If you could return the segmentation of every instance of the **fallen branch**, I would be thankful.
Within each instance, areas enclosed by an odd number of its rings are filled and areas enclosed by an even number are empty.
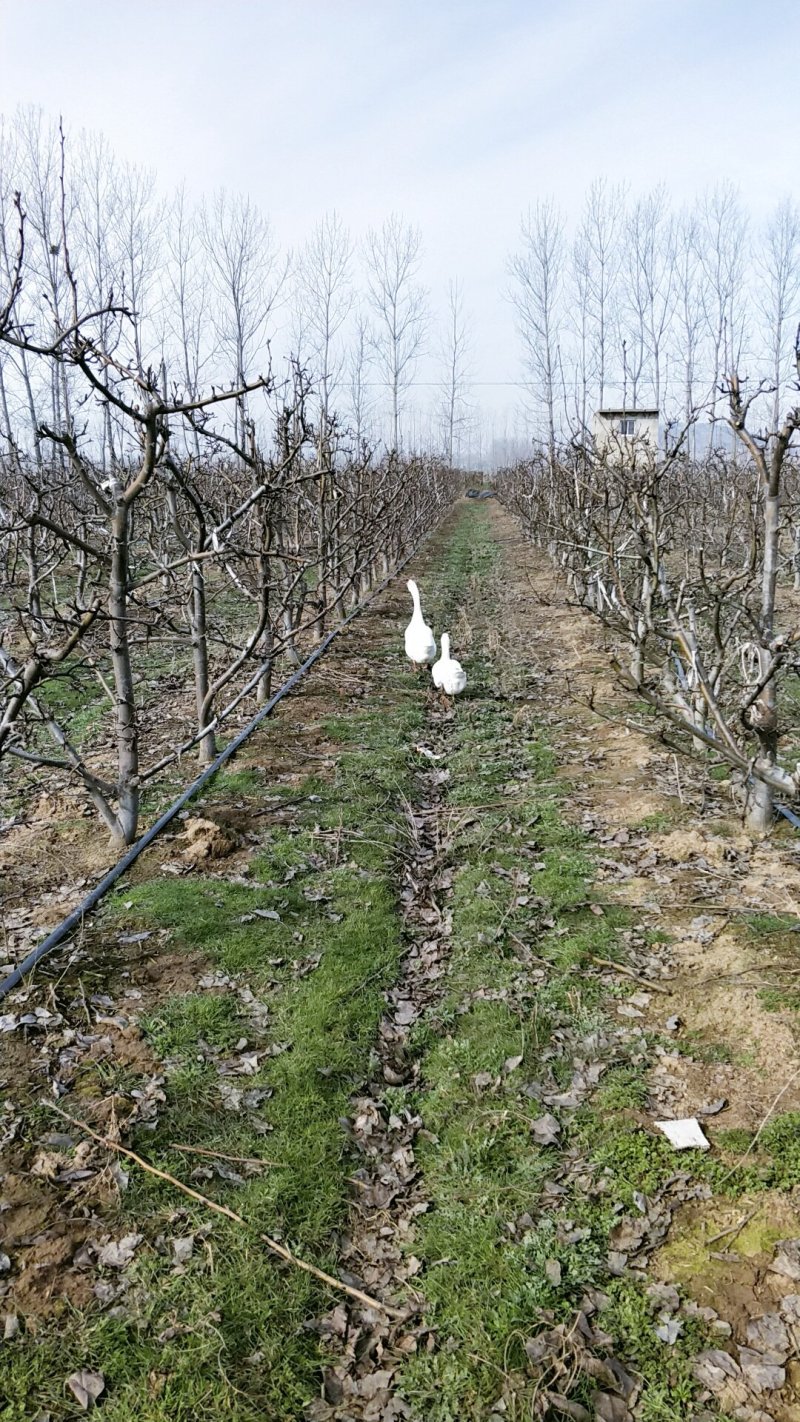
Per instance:
[[[592,955],[590,960],[597,965],[611,969],[620,973],[647,987],[648,989],[668,995],[672,993],[672,987],[655,982],[638,974],[631,968],[621,963]]]
[[[731,1236],[731,1243],[742,1231],[749,1222],[754,1218],[761,1206],[757,1205],[754,1209],[742,1217],[738,1223],[730,1226],[718,1232],[705,1242],[706,1248],[726,1237]]]
[[[107,1149],[123,1155],[148,1173],[166,1182],[207,1208],[247,1229],[252,1228],[243,1217],[229,1208],[214,1201],[167,1172],[149,1163],[132,1150],[100,1134],[85,1123],[71,1116],[52,1103],[46,1102],[47,1106],[71,1125],[89,1136]],[[334,1289],[345,1293],[367,1307],[380,1311],[395,1319],[404,1319],[407,1314],[354,1287],[347,1284],[295,1255],[286,1247],[265,1234],[258,1231],[258,1238],[279,1258],[305,1272]]]

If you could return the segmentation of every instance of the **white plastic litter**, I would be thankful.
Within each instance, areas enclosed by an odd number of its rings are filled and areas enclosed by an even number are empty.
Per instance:
[[[674,1148],[679,1150],[693,1148],[705,1150],[710,1149],[710,1143],[704,1134],[697,1119],[693,1118],[655,1122],[656,1127],[664,1133]]]

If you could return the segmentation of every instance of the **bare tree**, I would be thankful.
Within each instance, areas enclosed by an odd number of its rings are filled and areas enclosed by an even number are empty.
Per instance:
[[[156,197],[154,172],[126,163],[119,169],[117,186],[118,198],[114,213],[115,224],[114,243],[118,257],[121,284],[118,294],[131,312],[131,320],[126,329],[126,335],[130,346],[129,363],[142,374],[153,361],[157,350],[157,335],[154,324],[156,280],[162,264],[163,203]]]
[[[538,203],[521,222],[522,249],[510,258],[509,269],[512,284],[510,295],[516,310],[518,328],[522,341],[529,373],[540,389],[545,411],[546,435],[551,469],[555,467],[557,442],[555,412],[560,353],[559,338],[562,307],[565,255],[564,221],[551,200]]]
[[[660,410],[663,391],[663,346],[674,306],[675,224],[668,208],[666,190],[661,185],[635,207],[633,217],[638,278],[643,292],[646,336],[650,361],[654,404]]]
[[[334,210],[319,221],[301,252],[296,273],[299,302],[310,339],[310,351],[315,375],[319,383],[322,423],[327,422],[331,400],[341,369],[341,362],[335,349],[335,342],[352,307],[353,297],[351,274],[353,247],[349,233],[338,214]]]
[[[288,273],[288,259],[281,261],[270,223],[248,198],[230,194],[223,189],[201,208],[201,227],[211,280],[216,296],[214,324],[218,342],[225,359],[225,368],[221,375],[238,387],[244,386],[259,362],[268,366],[268,334],[270,318]],[[235,441],[240,448],[246,444],[248,416],[243,398],[235,404]]]
[[[368,378],[371,356],[375,343],[364,315],[359,311],[356,316],[349,356],[349,380],[350,406],[356,440],[359,447],[367,437],[373,402],[369,394],[369,385]]]
[[[443,369],[441,408],[445,454],[448,464],[453,468],[455,452],[460,443],[460,435],[470,415],[467,392],[471,369],[471,351],[472,343],[470,325],[464,311],[463,292],[460,282],[456,279],[449,283],[445,330],[441,346],[441,358]]]
[[[747,325],[747,306],[745,288],[745,274],[747,223],[737,190],[731,183],[724,183],[705,195],[701,205],[701,254],[705,280],[703,286],[706,325],[711,347],[711,363],[709,386],[712,391],[711,410],[712,421],[716,421],[718,396],[725,373],[740,368]]]
[[[74,260],[80,267],[86,301],[101,313],[122,284],[123,278],[113,237],[118,225],[119,187],[118,165],[107,141],[100,135],[83,133],[77,149],[75,181],[82,198],[75,213]],[[101,402],[103,433],[101,448],[101,464],[104,469],[113,468],[118,456],[117,438],[113,405],[109,402]],[[119,336],[119,328],[110,312],[98,316],[96,337],[102,349],[112,354]]]
[[[190,398],[197,398],[204,369],[210,357],[203,338],[208,279],[206,256],[203,248],[198,214],[187,206],[185,190],[182,185],[176,192],[166,215],[166,243],[165,286],[166,306],[162,328],[162,340],[165,362],[171,367],[174,352],[184,389]],[[189,432],[195,455],[199,457],[200,439],[197,430]]]
[[[675,254],[675,285],[676,291],[675,314],[675,350],[682,369],[682,405],[684,422],[690,426],[689,438],[693,452],[694,426],[690,424],[696,404],[696,386],[698,381],[704,328],[702,283],[703,273],[700,249],[700,226],[696,210],[687,209],[681,213],[677,223]]]
[[[784,788],[797,795],[797,767],[794,778],[778,765],[778,702],[777,675],[791,651],[795,633],[776,634],[776,606],[780,553],[781,511],[785,463],[792,439],[800,427],[800,404],[795,405],[767,434],[754,434],[748,427],[748,413],[764,387],[759,386],[747,397],[736,372],[727,375],[725,384],[729,405],[729,422],[751,458],[759,479],[759,494],[763,511],[763,551],[761,561],[761,594],[758,615],[754,620],[754,635],[748,647],[750,665],[746,698],[741,713],[743,723],[757,739],[758,753],[754,758],[748,797],[749,823],[756,829],[767,830],[774,817],[774,790]],[[800,391],[800,325],[794,340],[795,381],[794,392]]]
[[[620,237],[624,220],[626,191],[622,184],[609,189],[606,179],[599,179],[592,184],[589,190],[577,243],[586,305],[586,325],[591,332],[597,383],[597,394],[599,409],[604,406],[613,326],[613,310],[620,264]]]
[[[592,286],[591,269],[591,256],[585,229],[582,227],[573,241],[570,256],[570,271],[571,295],[576,299],[570,300],[567,321],[577,344],[573,365],[575,371],[574,394],[575,414],[578,430],[583,438],[588,431],[589,399],[594,367],[591,337],[590,295]],[[567,420],[571,423],[568,403]],[[603,408],[601,395],[599,408]]]
[[[770,362],[772,389],[771,429],[775,431],[779,429],[782,395],[792,370],[786,335],[797,326],[800,292],[800,209],[792,199],[786,197],[776,208],[765,228],[757,255],[759,274],[757,294],[758,307],[764,322],[764,338]]]
[[[421,232],[393,213],[379,229],[369,229],[365,246],[368,298],[376,323],[373,333],[375,361],[391,394],[391,446],[397,452],[401,447],[401,414],[403,397],[413,377],[418,357],[422,350],[427,326],[427,294],[417,279],[422,247]]]

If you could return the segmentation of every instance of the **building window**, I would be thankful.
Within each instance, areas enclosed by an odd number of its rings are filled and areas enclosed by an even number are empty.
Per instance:
[[[635,432],[635,421],[631,418],[624,418],[619,420],[618,427],[618,434],[625,436],[632,436]]]

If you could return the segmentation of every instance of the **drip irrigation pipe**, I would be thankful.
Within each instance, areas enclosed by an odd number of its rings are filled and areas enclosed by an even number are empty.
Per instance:
[[[796,829],[800,829],[800,818],[790,809],[781,803],[775,802],[775,809],[781,815]]]
[[[283,698],[292,691],[349,623],[364,612],[418,553],[426,538],[420,542],[374,590],[364,601],[351,610],[338,626],[329,632],[304,662],[300,665],[250,721],[133,845],[74,910],[41,942],[26,956],[0,984],[0,1000],[15,988],[36,965],[67,938],[161,832],[236,752],[271,713]]]

